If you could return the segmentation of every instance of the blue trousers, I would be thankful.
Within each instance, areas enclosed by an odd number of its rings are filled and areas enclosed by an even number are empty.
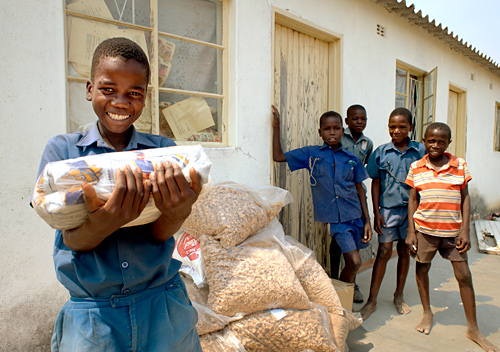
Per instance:
[[[178,273],[174,278],[164,285],[129,295],[118,295],[107,298],[71,298],[61,309],[56,320],[52,341],[52,352],[95,352],[99,351],[114,352],[162,352],[202,352],[197,331],[195,327],[198,318],[197,313],[188,298],[186,289]]]

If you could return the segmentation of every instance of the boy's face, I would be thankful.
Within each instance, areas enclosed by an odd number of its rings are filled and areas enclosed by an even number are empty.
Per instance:
[[[395,115],[397,116],[392,116],[389,120],[389,133],[394,144],[395,143],[399,143],[405,140],[412,131],[413,131],[414,125],[409,123],[408,118],[404,116],[400,115]]]
[[[434,129],[432,130],[428,130],[426,135],[424,141],[425,148],[428,153],[430,158],[435,159],[441,157],[444,153],[448,147],[451,141],[447,132],[441,129]]]
[[[349,114],[345,120],[346,124],[349,128],[352,131],[356,133],[361,134],[365,128],[367,123],[367,118],[366,113],[367,112],[362,109],[355,109],[350,115]]]
[[[340,119],[336,117],[327,117],[322,120],[321,128],[318,131],[321,137],[325,143],[331,146],[335,146],[338,145],[343,135],[343,129],[342,124]]]
[[[103,57],[100,61],[95,72],[93,80],[87,82],[87,100],[92,102],[93,108],[99,120],[99,124],[101,131],[104,135],[126,133],[132,125],[140,116],[145,104],[147,88],[146,73],[145,67],[136,61],[132,59],[126,61],[122,58]]]

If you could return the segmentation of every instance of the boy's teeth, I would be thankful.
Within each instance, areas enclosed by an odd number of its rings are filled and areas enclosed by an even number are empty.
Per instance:
[[[109,115],[112,119],[117,120],[123,120],[129,117],[131,115],[122,115],[110,113],[108,111],[108,117]]]

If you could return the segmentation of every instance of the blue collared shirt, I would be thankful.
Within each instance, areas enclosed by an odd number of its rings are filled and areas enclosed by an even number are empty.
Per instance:
[[[380,193],[379,207],[390,208],[402,206],[407,206],[410,192],[410,187],[405,184],[406,179],[410,167],[413,162],[422,158],[426,153],[424,145],[414,141],[410,141],[407,148],[402,152],[390,142],[382,145],[377,148],[368,162],[366,169],[369,175],[372,179],[380,179],[381,188]]]
[[[373,142],[367,137],[362,133],[356,142],[355,142],[349,127],[345,127],[344,134],[341,139],[342,147],[356,156],[361,160],[364,165],[366,165],[373,152]]]
[[[133,293],[164,284],[174,277],[180,267],[180,262],[171,258],[176,243],[173,237],[162,243],[154,242],[151,237],[151,223],[140,226],[122,228],[112,234],[93,250],[81,252],[74,252],[64,244],[61,231],[56,230],[53,256],[57,278],[69,291],[72,297],[109,297],[113,295]],[[90,155],[116,152],[102,138],[96,124],[91,130],[56,136],[47,143],[40,163],[39,174],[48,162]],[[139,133],[132,126],[133,130],[130,143],[124,150],[137,150],[172,146],[176,144],[170,139],[162,136]]]
[[[309,171],[314,208],[315,221],[323,223],[338,223],[357,219],[362,217],[361,205],[355,184],[360,183],[368,177],[365,167],[355,155],[340,148],[335,151],[325,143],[323,146],[309,146],[293,150],[284,154],[291,171],[305,168]]]

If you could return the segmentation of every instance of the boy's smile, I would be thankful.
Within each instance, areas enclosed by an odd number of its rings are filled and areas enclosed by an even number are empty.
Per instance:
[[[451,141],[449,135],[446,130],[438,129],[433,129],[427,131],[424,141],[425,148],[429,155],[430,159],[437,159],[441,158],[449,145]]]
[[[408,118],[402,115],[395,115],[390,118],[388,128],[389,126],[389,133],[394,144],[397,145],[404,141],[408,138],[409,133],[413,131],[413,126],[408,120]]]
[[[321,137],[326,144],[330,146],[334,147],[338,145],[343,135],[343,129],[341,119],[334,117],[330,116],[323,119],[322,124],[321,122],[321,127],[318,131]]]
[[[92,101],[92,105],[95,112],[99,119],[99,126],[101,133],[105,139],[112,140],[118,134],[128,133],[131,126],[140,116],[145,105],[147,86],[146,70],[143,65],[132,59],[126,61],[122,58],[106,57],[102,57],[98,65],[93,80],[87,82],[87,100]]]

